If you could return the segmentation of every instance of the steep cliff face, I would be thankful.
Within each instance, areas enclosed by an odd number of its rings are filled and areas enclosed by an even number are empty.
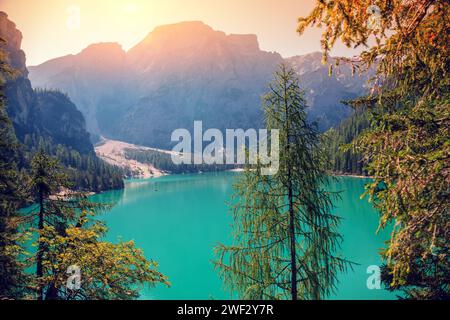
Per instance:
[[[43,134],[52,137],[52,143],[57,144],[66,145],[73,149],[78,151],[82,154],[88,154],[93,152],[93,147],[89,139],[89,133],[86,131],[84,118],[82,114],[70,100],[66,95],[56,91],[45,91],[36,93],[39,118],[37,119],[43,129]]]
[[[7,98],[7,111],[13,122],[17,137],[23,141],[24,136],[35,130],[36,116],[35,110],[37,108],[35,95],[30,82],[27,77],[28,72],[25,63],[25,54],[21,49],[22,34],[16,27],[14,23],[8,19],[6,13],[0,11],[0,36],[5,42],[1,45],[1,49],[5,51],[8,57],[8,63],[17,71],[13,81],[8,81],[5,87],[5,95]]]
[[[6,13],[0,11],[0,35],[6,42],[4,49],[9,53],[10,65],[14,68],[20,71],[26,78],[27,72],[25,64],[25,53],[21,49],[22,36],[21,31],[17,30],[16,26],[13,22],[9,20]]]
[[[13,123],[16,135],[21,142],[24,142],[27,136],[39,136],[52,139],[51,140],[83,153],[88,153],[93,151],[93,147],[89,140],[89,135],[85,129],[84,118],[69,99],[63,95],[52,92],[42,92],[37,95],[33,89],[28,78],[25,55],[21,48],[22,33],[16,28],[14,23],[10,21],[5,13],[0,12],[0,36],[7,42],[0,47],[8,54],[9,63],[16,71],[15,77],[6,83],[5,90],[7,112]]]
[[[16,70],[13,78],[7,81],[4,90],[6,101],[6,111],[13,125],[16,136],[21,143],[20,152],[20,166],[26,170],[29,169],[31,159],[37,148],[44,148],[46,152],[60,160],[61,164],[65,166],[70,179],[74,182],[75,188],[93,191],[100,191],[119,188],[123,187],[123,173],[105,163],[96,156],[85,125],[84,117],[66,95],[56,91],[44,90],[34,91],[27,77],[28,73],[25,63],[25,54],[20,48],[22,36],[13,23],[7,17],[5,13],[0,12],[0,37],[7,42],[2,42],[0,50],[8,55],[6,63]]]

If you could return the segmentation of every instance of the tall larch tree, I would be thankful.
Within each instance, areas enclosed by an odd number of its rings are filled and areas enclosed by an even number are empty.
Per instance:
[[[341,238],[337,230],[340,218],[332,214],[334,195],[326,191],[329,181],[325,169],[325,158],[320,149],[320,136],[316,126],[306,120],[306,102],[295,73],[289,66],[281,65],[270,88],[270,92],[264,97],[264,109],[266,126],[268,130],[279,129],[279,169],[274,175],[262,175],[261,165],[247,166],[243,175],[235,186],[235,194],[233,204],[233,230],[234,242],[232,246],[221,245],[216,248],[218,259],[216,266],[229,288],[241,298],[252,299],[321,299],[327,297],[335,288],[337,273],[346,270],[348,262],[337,254]]]

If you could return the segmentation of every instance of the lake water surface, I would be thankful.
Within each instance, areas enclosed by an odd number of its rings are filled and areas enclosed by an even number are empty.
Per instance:
[[[229,299],[231,294],[223,289],[223,285],[213,268],[213,248],[217,243],[231,244],[230,232],[231,216],[226,204],[233,192],[232,185],[239,173],[224,172],[211,174],[175,175],[145,180],[131,180],[127,182],[125,190],[109,192],[93,196],[94,201],[118,203],[111,211],[101,216],[109,227],[108,240],[113,242],[119,239],[134,240],[137,246],[143,249],[146,257],[158,262],[160,271],[169,277],[172,286],[168,288],[161,286],[154,288],[143,288],[142,299]],[[342,191],[340,200],[336,202],[336,213],[343,218],[340,229],[344,239],[341,250],[344,257],[358,264],[351,270],[339,276],[338,292],[329,299],[393,299],[395,295],[385,290],[368,290],[366,283],[369,276],[366,272],[368,265],[380,265],[379,250],[389,236],[389,231],[384,231],[376,234],[378,223],[378,215],[367,201],[359,199],[368,180],[341,176],[331,187],[333,191]]]

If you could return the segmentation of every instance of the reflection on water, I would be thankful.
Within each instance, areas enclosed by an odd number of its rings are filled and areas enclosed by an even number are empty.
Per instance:
[[[138,247],[142,248],[148,258],[156,260],[160,266],[160,270],[170,278],[173,287],[143,288],[142,293],[145,299],[227,299],[231,295],[224,291],[222,283],[213,269],[213,247],[219,242],[231,244],[230,231],[231,217],[225,203],[231,199],[232,185],[238,173],[227,172],[192,175],[176,175],[146,180],[131,180],[127,182],[125,190],[109,192],[93,196],[94,201],[116,203],[115,207],[101,218],[106,221],[109,228],[108,239],[115,242],[119,237],[125,240],[133,239]],[[366,200],[360,200],[365,180],[356,178],[342,177],[331,184],[331,191],[341,191],[341,199],[336,202],[336,212],[343,218],[340,229],[344,237],[341,255],[358,264],[354,266],[353,270],[339,276],[340,281],[336,295],[329,298],[348,299],[382,299],[395,298],[394,295],[384,290],[369,290],[366,285],[366,280],[371,275],[366,273],[368,266],[381,264],[378,252],[389,235],[387,231],[375,235],[378,225],[378,215]]]

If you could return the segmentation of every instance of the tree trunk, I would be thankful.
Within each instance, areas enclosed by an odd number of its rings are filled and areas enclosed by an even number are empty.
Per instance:
[[[45,299],[46,300],[59,300],[58,294],[58,290],[53,282],[48,288],[46,292]]]
[[[38,282],[42,279],[43,273],[43,267],[42,263],[43,253],[43,245],[41,239],[41,235],[39,235],[38,245],[37,260],[37,269],[36,273]],[[44,226],[44,201],[42,192],[40,192],[39,195],[39,203],[40,207],[39,214],[38,228],[40,233],[43,230]],[[38,283],[37,296],[37,300],[43,300],[43,288]]]
[[[289,206],[289,236],[290,240],[291,262],[291,290],[292,300],[297,300],[298,295],[297,290],[297,276],[296,253],[296,247],[295,224],[295,218],[293,204],[293,195],[291,181],[291,172],[289,168],[288,172],[289,186],[288,194]]]
[[[288,160],[290,157],[290,121],[289,108],[287,92],[286,83],[284,83],[284,102],[285,112],[286,148],[287,155],[286,162],[288,186],[289,215],[289,230],[291,265],[291,294],[292,300],[297,300],[298,296],[297,287],[297,276],[296,253],[296,247],[295,224],[295,217],[293,205],[293,199],[292,176],[291,167]]]

